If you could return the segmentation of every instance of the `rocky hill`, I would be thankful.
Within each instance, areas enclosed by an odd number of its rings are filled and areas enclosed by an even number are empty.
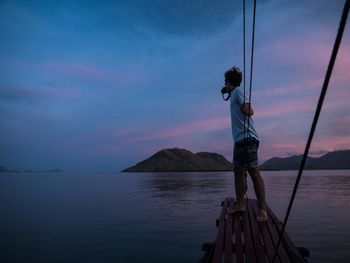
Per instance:
[[[305,164],[305,170],[332,169],[350,169],[350,150],[340,150],[338,151],[330,152],[318,158],[308,157]],[[261,170],[298,170],[302,159],[302,154],[297,156],[293,156],[285,158],[281,158],[275,157],[264,162],[260,167]]]
[[[59,172],[64,172],[60,169],[58,169],[44,170],[34,171],[30,169],[22,170],[24,171],[16,170],[10,170],[8,169],[4,166],[0,166],[0,173],[9,173],[26,172],[26,173],[35,172],[37,173],[38,172],[52,173]]]
[[[234,166],[223,156],[217,153],[203,152],[193,153],[189,150],[177,148],[173,148],[171,149],[164,149],[159,151],[147,159],[138,163],[135,165],[122,171],[125,172],[176,172],[199,171],[232,171]],[[350,150],[340,150],[338,151],[330,152],[318,158],[308,157],[304,170],[333,169],[350,169]],[[274,157],[263,163],[260,167],[261,170],[298,170],[302,159],[302,155],[284,158]]]
[[[193,153],[189,150],[177,148],[173,148],[171,149],[164,149],[159,151],[147,159],[143,161],[136,164],[136,165],[123,170],[123,172],[169,172],[202,171],[228,171],[233,169],[232,165],[225,157],[221,155],[216,153],[204,152]]]

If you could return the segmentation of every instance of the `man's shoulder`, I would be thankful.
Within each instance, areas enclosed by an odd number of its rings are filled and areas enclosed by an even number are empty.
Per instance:
[[[234,88],[232,92],[234,92],[232,93],[236,95],[243,94],[243,91],[241,87],[238,87]]]
[[[242,89],[239,87],[234,88],[231,92],[231,97],[234,98],[235,98],[242,95],[243,93]]]

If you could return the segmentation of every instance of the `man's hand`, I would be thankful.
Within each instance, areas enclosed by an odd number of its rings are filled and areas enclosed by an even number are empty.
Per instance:
[[[254,112],[252,108],[249,103],[245,103],[241,105],[240,108],[241,112],[246,115],[250,117],[251,116],[255,113]]]

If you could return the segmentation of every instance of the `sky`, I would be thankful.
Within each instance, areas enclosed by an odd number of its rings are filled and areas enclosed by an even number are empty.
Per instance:
[[[0,6],[0,164],[10,169],[31,169],[35,170],[59,168],[68,171],[99,172],[117,172],[149,157],[161,149],[179,147],[195,152],[216,152],[231,160],[233,145],[230,120],[229,103],[222,100],[220,90],[224,83],[224,72],[235,65],[243,69],[242,1],[189,0],[72,1],[11,1],[1,0]],[[259,158],[261,162],[274,156],[285,157],[303,153],[335,38],[344,2],[343,0],[328,1],[322,0],[299,1],[276,0],[265,1],[257,0],[257,8],[252,93],[253,119],[260,138]],[[350,149],[350,73],[350,37],[348,24],[344,34],[310,152],[314,157],[338,149]],[[250,60],[252,1],[247,0],[247,61]]]

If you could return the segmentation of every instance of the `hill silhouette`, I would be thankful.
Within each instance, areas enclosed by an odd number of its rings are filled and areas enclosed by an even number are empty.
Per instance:
[[[153,155],[149,158],[136,164],[136,165],[123,170],[123,172],[157,172],[200,171],[228,171],[233,169],[232,165],[225,157],[221,155],[216,153],[204,152],[193,153],[189,150],[178,148],[173,148],[171,149],[163,149],[159,151]]]
[[[192,153],[191,151],[179,148],[173,148],[169,149],[162,149],[150,157],[145,160],[140,162],[135,165],[123,170],[122,172],[177,172],[200,171],[232,171],[233,167],[232,163],[228,161],[225,157],[217,153],[205,152]],[[305,166],[305,170],[332,169],[350,169],[350,150],[340,150],[338,151],[330,152],[318,158],[308,157]],[[264,162],[260,167],[261,170],[298,170],[303,155],[301,155],[284,158],[274,157]]]
[[[320,157],[316,158],[308,157],[305,163],[305,170],[311,170],[334,169],[350,169],[350,150],[338,150],[340,151],[335,151],[327,153]],[[297,156],[293,156],[285,158],[274,157],[270,159],[263,163],[260,167],[261,170],[298,170],[302,159],[302,154]]]

